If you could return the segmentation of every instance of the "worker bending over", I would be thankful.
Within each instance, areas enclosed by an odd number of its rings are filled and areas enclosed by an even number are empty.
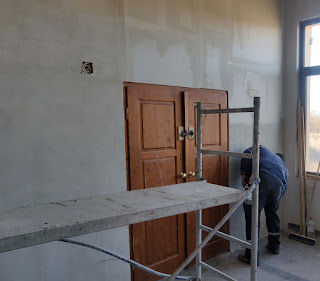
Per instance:
[[[263,208],[265,211],[267,228],[268,230],[268,243],[266,246],[269,251],[274,254],[279,254],[280,236],[280,220],[277,213],[281,199],[286,191],[288,180],[288,170],[281,154],[275,154],[261,144],[260,149],[259,176],[261,180],[259,187],[259,207],[258,211],[259,221],[259,232],[260,230],[260,215]],[[242,185],[247,188],[251,185],[254,179],[251,178],[252,172],[252,159],[247,159],[241,158],[241,167],[240,167],[242,179]],[[246,236],[247,240],[251,241],[251,227],[252,211],[251,198],[244,203],[244,207],[246,224]],[[239,259],[243,262],[250,264],[251,257],[251,253],[250,249],[246,249],[244,254],[239,254]],[[252,148],[248,148],[243,153],[252,153]],[[258,258],[258,264],[259,262],[259,256]]]

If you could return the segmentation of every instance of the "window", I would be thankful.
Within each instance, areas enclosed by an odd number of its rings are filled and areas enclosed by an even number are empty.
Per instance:
[[[306,125],[306,172],[312,174],[316,174],[320,159],[320,17],[315,19],[305,21],[300,23],[300,91],[302,103],[305,109]]]

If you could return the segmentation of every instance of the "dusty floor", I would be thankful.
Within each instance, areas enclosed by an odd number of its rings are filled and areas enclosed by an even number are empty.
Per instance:
[[[266,239],[263,239],[260,245],[260,265],[258,268],[258,281],[278,281],[282,280],[301,281],[320,281],[320,242],[316,243],[316,246],[311,246],[298,242],[287,239],[287,235],[283,234],[281,240],[280,255],[272,255],[265,249]],[[228,274],[238,280],[250,280],[250,266],[242,263],[238,260],[238,254],[244,252],[239,250],[232,253],[227,253],[217,257],[208,261],[209,264]],[[202,277],[202,281],[217,280],[223,280],[207,270],[203,270]],[[195,268],[193,267],[183,272],[184,275],[195,275]],[[318,236],[317,238],[318,242],[320,240]]]

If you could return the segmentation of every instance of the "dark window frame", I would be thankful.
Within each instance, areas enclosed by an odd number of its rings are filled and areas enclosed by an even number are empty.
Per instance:
[[[320,17],[315,17],[317,18],[310,19],[303,21],[300,22],[300,26],[299,53],[299,86],[300,84],[299,90],[299,94],[301,101],[301,103],[304,108],[304,111],[306,115],[307,105],[307,81],[308,77],[318,75],[320,75],[320,65],[314,66],[310,66],[306,67],[305,64],[305,33],[306,27],[312,25],[316,24],[320,24]],[[307,171],[305,172],[309,175],[316,175],[316,173],[314,172]]]

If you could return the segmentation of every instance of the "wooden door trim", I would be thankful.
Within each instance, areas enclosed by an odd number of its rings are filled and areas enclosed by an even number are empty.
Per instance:
[[[127,191],[130,191],[130,158],[129,147],[128,143],[129,139],[128,130],[127,107],[128,107],[127,98],[127,88],[126,83],[123,83],[123,109],[125,137],[125,145],[126,165],[126,173],[127,187]],[[132,227],[133,226],[129,225],[129,238],[130,258],[134,257],[133,256],[133,242]],[[133,273],[134,268],[131,264],[130,266],[130,277],[131,281],[133,281],[134,275],[133,277],[132,271]]]
[[[183,92],[186,91],[190,92],[207,93],[226,94],[228,97],[228,91],[226,90],[222,90],[203,88],[192,88],[180,86],[165,85],[148,83],[129,82],[123,82],[123,87],[132,86],[153,86],[161,88],[161,87],[166,88],[174,89],[175,91],[179,91]]]

